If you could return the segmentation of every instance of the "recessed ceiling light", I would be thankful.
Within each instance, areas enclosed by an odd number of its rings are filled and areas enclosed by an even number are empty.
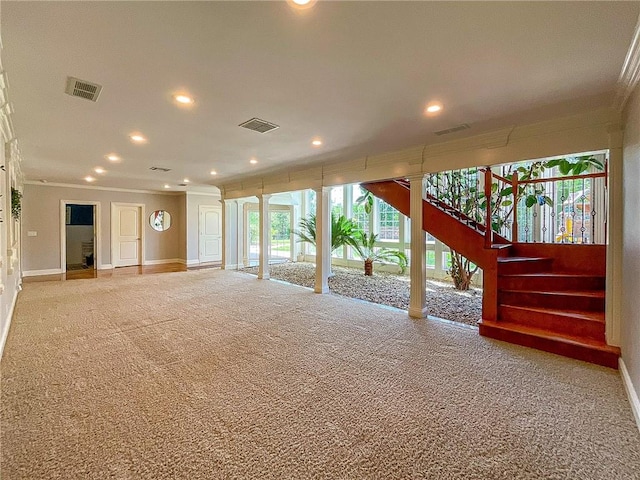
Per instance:
[[[215,170],[211,170],[210,173],[212,175],[217,175],[217,171]]]
[[[166,189],[171,188],[169,184],[165,184],[164,187]]]
[[[443,105],[439,102],[431,102],[426,106],[425,113],[430,114],[434,114],[439,112],[443,110]]]
[[[101,167],[98,167],[94,168],[94,171],[99,174],[102,174],[106,173],[106,170]]]
[[[112,162],[117,162],[121,160],[119,156],[115,154],[110,154],[106,156],[107,159]]]
[[[315,139],[312,141],[312,145],[317,146],[321,146],[323,142],[319,139]]]
[[[253,164],[257,164],[258,162],[258,160],[254,158],[252,158],[251,160],[250,158],[250,163]]]
[[[84,180],[90,183],[95,181],[95,178],[91,176],[87,176],[83,178],[85,179]]]
[[[191,97],[187,95],[183,94],[175,94],[174,97],[175,101],[183,105],[189,105],[194,103],[194,99]]]
[[[295,9],[302,10],[307,9],[313,7],[317,0],[287,0],[287,2],[291,7]]]
[[[145,137],[138,133],[135,133],[130,135],[130,139],[135,143],[146,143],[147,141],[147,139]]]
[[[183,183],[189,183],[190,181],[188,178],[184,178],[183,181]]]

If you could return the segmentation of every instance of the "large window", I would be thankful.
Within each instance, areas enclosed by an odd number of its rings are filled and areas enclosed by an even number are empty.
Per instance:
[[[291,210],[287,209],[288,210],[282,210],[270,211],[271,243],[270,259],[279,259],[284,260],[292,258],[291,245]]]
[[[393,207],[382,200],[378,200],[377,232],[379,236],[378,239],[381,241],[400,241],[400,213]]]
[[[357,199],[365,194],[365,190],[358,185],[354,185],[352,189],[352,197],[351,201],[352,205],[352,219],[363,232],[369,233],[370,229],[370,215],[366,213],[364,204],[357,204]]]

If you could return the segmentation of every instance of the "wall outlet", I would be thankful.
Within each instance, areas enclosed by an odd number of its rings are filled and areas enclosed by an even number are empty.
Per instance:
[[[36,237],[37,235],[37,231],[28,231],[27,234],[28,237]]]

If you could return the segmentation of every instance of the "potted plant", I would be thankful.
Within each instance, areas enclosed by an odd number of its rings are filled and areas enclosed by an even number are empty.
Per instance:
[[[393,250],[385,247],[375,248],[378,234],[368,234],[362,231],[358,231],[355,235],[357,242],[354,248],[355,252],[364,260],[364,274],[368,276],[373,276],[373,263],[382,261],[398,265],[402,274],[405,272],[408,262],[406,255],[402,252],[398,250]]]
[[[349,245],[355,248],[357,243],[355,235],[359,231],[357,226],[353,221],[348,219],[343,215],[337,215],[332,212],[331,219],[331,253],[341,246]],[[306,242],[316,246],[316,216],[312,214],[307,218],[300,219],[299,226],[300,230],[294,232],[299,238],[298,242]]]

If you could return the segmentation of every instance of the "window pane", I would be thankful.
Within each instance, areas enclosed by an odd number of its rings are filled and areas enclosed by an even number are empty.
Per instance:
[[[378,200],[378,230],[379,240],[384,241],[399,241],[399,227],[400,215],[398,211],[390,205],[381,200]]]
[[[358,185],[354,185],[352,192],[352,217],[353,221],[357,224],[358,228],[367,233],[369,233],[369,214],[366,213],[364,204],[357,204],[356,200],[367,192]]]

